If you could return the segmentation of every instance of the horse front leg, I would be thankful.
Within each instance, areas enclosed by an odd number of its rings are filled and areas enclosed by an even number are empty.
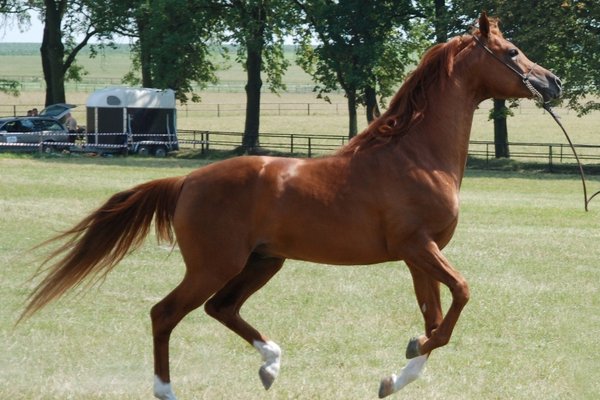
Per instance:
[[[429,338],[432,334],[440,325],[443,319],[440,296],[439,283],[431,278],[421,270],[409,264],[408,264],[412,277],[418,304],[423,316],[425,323],[425,335]],[[421,374],[428,358],[429,354],[415,356],[407,352],[407,358],[411,359],[407,365],[402,369],[399,375],[394,374],[381,380],[379,397],[382,398],[398,391],[408,384],[417,379]],[[412,351],[410,345],[408,350]]]
[[[468,285],[466,281],[463,277],[449,262],[442,254],[435,242],[431,241],[413,256],[414,258],[406,258],[406,262],[414,268],[434,280],[442,283],[449,288],[452,296],[452,302],[446,314],[437,328],[432,331],[430,336],[424,335],[411,340],[407,349],[407,357],[410,358],[428,354],[433,350],[439,347],[446,345],[449,341],[455,326],[465,305],[467,304],[470,295]]]
[[[383,379],[380,386],[379,397],[382,398],[394,393],[419,377],[431,351],[448,343],[461,312],[469,298],[469,291],[467,283],[459,272],[455,270],[442,254],[435,242],[431,241],[405,259],[413,277],[413,281],[417,300],[425,321],[425,335],[410,340],[405,354],[410,360],[399,376],[393,375]],[[438,282],[442,283],[450,289],[452,296],[452,303],[445,317],[442,313]]]

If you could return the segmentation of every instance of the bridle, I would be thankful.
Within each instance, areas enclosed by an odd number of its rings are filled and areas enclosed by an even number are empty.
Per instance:
[[[537,64],[533,63],[529,71],[525,74],[506,62],[498,56],[488,47],[484,44],[478,36],[472,34],[472,36],[476,43],[482,47],[485,51],[502,64],[519,76],[525,86],[540,103],[543,109],[549,113],[562,130],[571,148],[578,165],[583,188],[584,200],[584,208],[587,213],[588,209],[588,205],[593,198],[600,193],[600,191],[595,192],[592,196],[588,198],[586,184],[582,165],[571,140],[560,120],[560,118],[551,107],[550,101],[545,101],[543,96],[532,84],[529,79],[530,75]]]
[[[478,44],[489,54],[520,77],[523,83],[526,87],[532,94],[536,98],[541,102],[545,109],[547,102],[545,102],[542,94],[533,86],[529,80],[530,75],[537,64],[533,63],[529,71],[525,75],[520,71],[508,63],[503,60],[498,56],[488,47],[484,44],[478,36],[474,35],[473,34],[473,38],[477,44]]]

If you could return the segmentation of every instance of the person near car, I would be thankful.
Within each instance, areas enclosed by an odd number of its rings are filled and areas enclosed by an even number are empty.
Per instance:
[[[69,132],[74,133],[77,131],[77,122],[73,116],[72,117],[71,113],[68,113],[66,116],[65,124]]]

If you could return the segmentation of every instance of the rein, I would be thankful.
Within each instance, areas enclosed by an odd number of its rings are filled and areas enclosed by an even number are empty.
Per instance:
[[[529,77],[537,64],[534,63],[528,72],[524,74],[500,58],[490,49],[475,35],[473,35],[474,40],[489,54],[516,74],[521,78],[523,83],[531,93],[539,102],[544,110],[545,110],[550,114],[561,129],[567,140],[577,162],[583,188],[584,202],[584,208],[586,212],[589,211],[588,206],[591,201],[596,195],[600,194],[600,190],[588,197],[585,177],[582,164],[580,160],[573,144],[566,130],[560,120],[560,118],[551,107],[550,102],[544,100],[543,95],[533,86],[529,80]]]

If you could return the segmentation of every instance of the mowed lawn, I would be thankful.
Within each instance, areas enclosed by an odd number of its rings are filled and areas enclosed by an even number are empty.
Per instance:
[[[444,252],[470,282],[471,297],[449,345],[433,353],[423,377],[392,398],[421,399],[597,399],[600,392],[600,198],[590,204],[590,212],[584,212],[578,176],[479,171],[469,170],[463,182],[461,218],[454,239]],[[154,178],[185,174],[204,163],[198,160],[123,158],[101,159],[83,158],[45,159],[0,155],[0,379],[0,399],[150,399],[152,394],[152,357],[149,309],[178,283],[184,270],[178,250],[149,238],[144,246],[121,263],[100,286],[88,290],[84,286],[17,326],[13,326],[34,283],[29,281],[46,249],[29,250],[35,245],[79,220],[114,192]],[[408,339],[424,330],[407,269],[402,263],[349,267],[326,266],[290,260],[279,274],[242,309],[244,316],[283,347],[282,372],[269,392],[264,392],[257,373],[262,360],[253,348],[200,311],[192,313],[174,331],[171,341],[171,361],[174,389],[180,399],[376,399],[380,378],[399,371],[405,365],[404,352]],[[589,180],[590,191],[600,189],[600,179]],[[447,307],[449,296],[445,289],[443,298]]]

